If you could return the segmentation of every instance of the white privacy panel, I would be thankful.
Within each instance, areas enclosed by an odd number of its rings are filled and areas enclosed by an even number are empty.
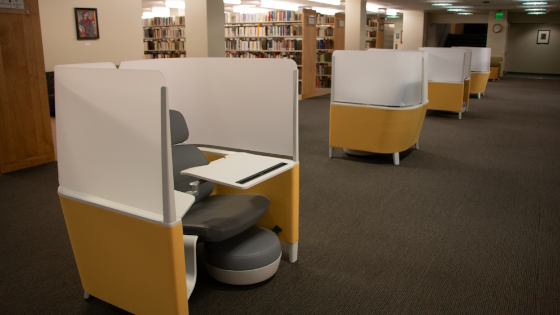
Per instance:
[[[490,72],[491,56],[491,48],[483,47],[452,47],[455,48],[468,48],[472,51],[471,72]]]
[[[181,112],[185,117],[190,133],[187,143],[210,145],[290,156],[297,156],[297,66],[294,61],[285,59],[247,59],[225,58],[177,58],[167,59],[128,61],[121,63],[119,69],[152,69],[161,71],[165,76],[169,89],[169,107]]]
[[[389,106],[408,106],[421,104],[423,99],[423,88],[422,84],[423,78],[423,53],[419,51],[405,51],[374,49],[366,51],[350,51],[338,50],[333,53],[333,76],[332,101],[341,102]]]
[[[462,49],[457,49],[428,47],[424,47],[419,49],[426,52],[429,54],[428,72],[429,73],[428,80],[434,82],[445,82],[462,83],[464,80],[463,72],[465,67],[464,66],[466,55],[466,50]]]
[[[463,75],[465,79],[470,79],[471,75],[471,71],[472,55],[472,50],[465,48],[466,53],[464,69]]]
[[[74,64],[58,65],[55,67],[62,67],[81,68],[88,68],[107,69],[117,69],[115,65],[113,63],[109,62],[102,62],[98,63],[92,63],[78,64]]]
[[[423,79],[422,86],[423,84],[422,100],[422,104],[424,104],[429,101],[428,100],[428,85],[429,71],[429,67],[430,57],[428,52],[424,51],[422,55],[423,61]]]
[[[79,196],[91,196],[91,200],[103,199],[114,204],[122,204],[124,209],[134,208],[153,213],[159,218],[163,213],[162,172],[162,152],[161,87],[166,85],[164,77],[159,71],[118,70],[66,67],[55,66],[56,124],[59,182],[61,187],[74,193]],[[146,217],[139,212],[135,215]]]

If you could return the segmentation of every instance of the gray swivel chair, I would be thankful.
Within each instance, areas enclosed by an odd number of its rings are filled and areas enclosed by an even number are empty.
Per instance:
[[[219,281],[236,285],[258,283],[271,277],[277,271],[281,255],[281,250],[278,238],[274,232],[254,225],[266,212],[270,204],[269,198],[261,195],[238,194],[224,195],[210,195],[214,189],[214,183],[202,181],[198,188],[198,194],[193,205],[182,218],[185,250],[185,257],[187,273],[187,279],[194,276],[191,287],[188,286],[189,297],[196,281],[196,242],[205,241],[204,255],[207,269],[212,277]],[[193,167],[207,165],[208,161],[204,155],[196,146],[181,144],[189,138],[189,132],[186,122],[182,114],[178,111],[170,110],[170,122],[174,184],[174,189],[178,191],[187,192],[191,190],[191,183],[198,180],[190,176],[180,175],[181,170]]]

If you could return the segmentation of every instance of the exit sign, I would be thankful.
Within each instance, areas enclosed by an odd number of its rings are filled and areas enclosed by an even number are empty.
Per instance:
[[[496,14],[496,20],[502,20],[503,18],[503,11],[497,11]]]

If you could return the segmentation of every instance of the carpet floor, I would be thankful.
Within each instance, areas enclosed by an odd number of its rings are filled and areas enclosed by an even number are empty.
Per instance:
[[[506,78],[497,82],[489,82],[486,94],[481,100],[472,98],[468,113],[459,121],[456,114],[428,112],[420,139],[420,150],[402,152],[400,166],[393,166],[391,155],[353,157],[336,148],[332,159],[328,158],[329,95],[300,101],[300,226],[299,260],[289,264],[286,246],[277,275],[264,283],[243,287],[224,285],[210,278],[199,255],[197,284],[189,303],[189,310],[193,314],[560,314],[560,125],[560,81]],[[0,314],[122,314],[126,312],[93,297],[85,301],[56,190],[58,185],[56,163],[0,175]]]

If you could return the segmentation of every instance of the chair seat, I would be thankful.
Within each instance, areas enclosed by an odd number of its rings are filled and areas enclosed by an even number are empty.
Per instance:
[[[242,232],[257,222],[264,214],[267,211],[270,204],[270,199],[265,196],[259,195],[215,195],[208,197],[193,205],[187,212],[182,219],[183,227],[183,234],[188,235],[197,235],[206,241],[217,242],[227,239]]]

